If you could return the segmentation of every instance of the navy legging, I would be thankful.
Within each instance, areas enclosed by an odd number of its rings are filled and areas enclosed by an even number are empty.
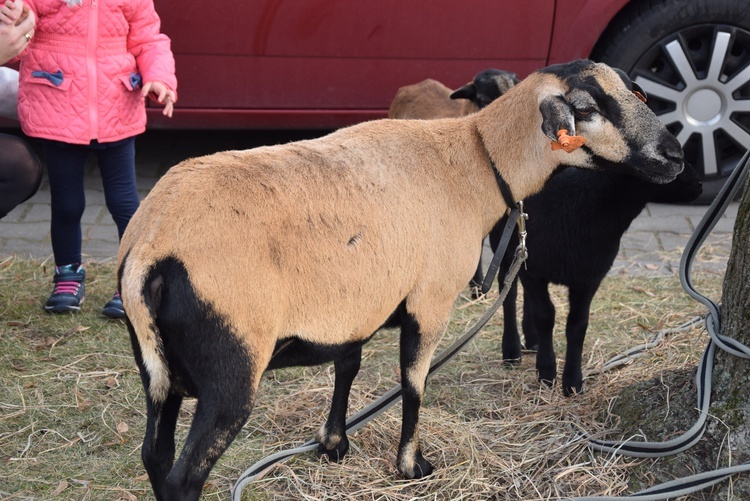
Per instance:
[[[11,135],[0,134],[0,218],[4,217],[19,204],[27,200],[38,190],[42,177],[42,166],[36,154],[22,138]]]
[[[84,169],[89,153],[96,154],[104,188],[106,205],[117,227],[120,239],[129,221],[139,205],[135,176],[135,138],[131,138],[109,143],[100,143],[93,141],[88,145],[77,145],[47,140],[43,141],[51,195],[51,239],[55,262],[59,266],[81,262],[82,235],[81,230],[81,219],[85,208]]]

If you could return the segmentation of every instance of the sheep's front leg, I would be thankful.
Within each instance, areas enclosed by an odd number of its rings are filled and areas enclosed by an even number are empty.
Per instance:
[[[565,396],[570,396],[575,393],[581,393],[583,388],[582,379],[582,351],[589,320],[590,306],[598,286],[593,288],[577,288],[571,287],[569,291],[569,303],[570,307],[566,327],[566,361],[562,376],[563,392]]]
[[[443,331],[443,326],[438,330],[428,329],[423,326],[411,315],[407,313],[403,318],[400,342],[400,362],[402,378],[402,401],[403,411],[402,428],[397,461],[398,470],[407,478],[421,478],[430,474],[433,470],[431,463],[423,457],[419,441],[418,430],[419,413],[424,392],[427,374],[432,356]]]
[[[506,365],[516,365],[520,362],[521,356],[521,344],[517,322],[517,280],[514,280],[503,303],[503,320],[504,324],[502,340],[502,350],[503,360]],[[504,269],[500,270],[504,273]]]
[[[319,443],[318,452],[327,455],[330,460],[336,462],[344,458],[349,448],[349,443],[346,433],[346,416],[350,391],[353,382],[360,368],[362,348],[361,345],[334,361],[335,373],[335,384],[330,413],[326,422],[320,429],[317,439]]]
[[[522,328],[524,335],[524,344],[526,349],[534,351],[538,350],[539,346],[539,328],[537,328],[534,307],[534,297],[529,298],[530,295],[527,289],[526,285],[524,285],[524,300],[522,316]],[[522,279],[522,284],[524,283]]]

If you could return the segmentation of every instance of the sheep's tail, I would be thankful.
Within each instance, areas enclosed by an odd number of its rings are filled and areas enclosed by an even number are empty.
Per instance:
[[[169,368],[164,353],[164,345],[155,321],[161,297],[163,286],[163,279],[161,275],[153,276],[153,267],[138,257],[135,252],[130,252],[125,257],[120,267],[120,292],[124,307],[131,326],[131,333],[135,335],[140,351],[142,367],[148,373],[148,394],[152,401],[156,403],[164,402],[167,398],[170,386],[170,379]]]

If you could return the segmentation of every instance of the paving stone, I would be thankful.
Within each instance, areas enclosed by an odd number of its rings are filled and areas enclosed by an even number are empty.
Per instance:
[[[49,204],[35,203],[26,204],[26,211],[23,217],[23,221],[26,223],[45,222],[49,222],[51,214],[50,213],[50,208]],[[7,221],[4,218],[3,221]]]
[[[637,218],[631,223],[630,230],[637,231],[668,231],[678,233],[691,233],[694,228],[686,217],[681,215],[666,215],[655,217],[641,217]]]

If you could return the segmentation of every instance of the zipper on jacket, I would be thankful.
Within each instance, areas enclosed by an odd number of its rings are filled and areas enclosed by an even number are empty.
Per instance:
[[[88,86],[90,139],[98,139],[98,101],[97,97],[98,93],[97,68],[97,50],[98,28],[98,0],[91,0],[91,5],[89,17],[89,22],[86,53],[86,60],[88,76]]]

